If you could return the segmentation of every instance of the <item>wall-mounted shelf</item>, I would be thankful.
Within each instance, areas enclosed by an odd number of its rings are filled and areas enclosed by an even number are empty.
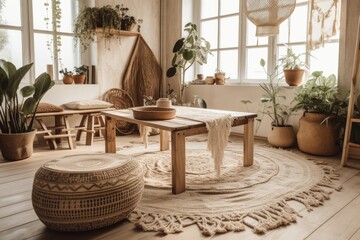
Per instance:
[[[137,36],[141,34],[138,32],[128,31],[112,29],[108,30],[105,30],[105,33],[103,28],[97,28],[96,31],[97,34],[101,34],[108,33],[115,35],[126,36]]]

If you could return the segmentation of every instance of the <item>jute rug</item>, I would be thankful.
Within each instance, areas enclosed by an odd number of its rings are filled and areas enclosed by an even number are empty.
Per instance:
[[[337,179],[337,175],[331,167],[315,163],[309,160],[303,155],[284,150],[280,150],[263,146],[255,146],[254,165],[250,167],[242,167],[242,153],[238,144],[236,148],[228,147],[226,151],[220,177],[218,178],[209,152],[204,149],[188,149],[186,155],[186,192],[176,195],[171,194],[171,160],[170,151],[145,153],[134,157],[142,164],[145,178],[145,188],[141,202],[128,218],[144,231],[156,231],[166,233],[175,233],[183,231],[189,225],[196,224],[204,235],[211,235],[233,231],[243,231],[246,227],[250,228],[256,233],[262,233],[275,228],[295,222],[299,215],[288,203],[291,199],[303,204],[309,211],[318,206],[328,199],[332,189],[341,190],[333,180]]]

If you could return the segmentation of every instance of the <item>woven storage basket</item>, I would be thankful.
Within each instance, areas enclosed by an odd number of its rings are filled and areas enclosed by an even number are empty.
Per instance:
[[[83,154],[68,156],[58,160],[47,161],[37,172],[34,179],[32,195],[32,201],[34,209],[40,220],[48,227],[55,230],[64,231],[82,231],[96,229],[113,224],[125,218],[134,209],[141,198],[144,185],[142,170],[139,164],[135,161],[128,157],[114,154]]]

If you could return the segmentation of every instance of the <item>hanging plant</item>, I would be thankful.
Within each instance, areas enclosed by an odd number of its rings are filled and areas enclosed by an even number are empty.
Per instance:
[[[131,31],[136,24],[138,24],[138,32],[140,32],[140,24],[144,21],[141,19],[137,19],[133,16],[127,15],[127,13],[129,10],[130,9],[126,7],[125,8],[123,4],[119,5],[116,5],[116,8],[120,14],[120,30]]]
[[[75,36],[80,42],[83,48],[85,52],[90,45],[90,43],[95,41],[96,31],[97,28],[102,28],[104,33],[105,39],[110,40],[109,39],[114,36],[110,33],[110,29],[120,29],[120,17],[117,9],[108,5],[100,8],[94,7],[89,7],[82,9],[76,19],[75,24],[74,32]]]

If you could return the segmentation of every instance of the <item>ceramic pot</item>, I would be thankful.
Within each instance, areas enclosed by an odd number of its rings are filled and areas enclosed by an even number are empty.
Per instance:
[[[167,98],[160,98],[156,101],[156,105],[157,107],[166,108],[170,108],[172,106],[171,101]]]
[[[73,75],[73,77],[75,84],[83,84],[85,80],[86,76],[87,75],[82,74],[84,75]]]
[[[5,160],[19,160],[28,158],[32,155],[33,151],[33,145],[36,134],[36,130],[34,130],[30,132],[11,134],[0,133],[0,146],[1,152]]]
[[[304,74],[304,70],[300,69],[301,70],[284,70],[284,74],[286,83],[290,86],[297,86],[301,85],[303,76]]]
[[[336,144],[337,135],[335,130],[333,118],[330,118],[327,122],[329,123],[322,123],[324,119],[328,117],[328,116],[324,114],[314,113],[306,113],[301,118],[299,122],[299,127],[297,135],[297,139],[298,145],[300,150],[306,153],[315,154],[313,155],[329,156],[338,154],[340,150],[340,146]]]
[[[283,147],[281,148],[292,147],[296,142],[296,136],[294,131],[293,126],[289,125],[281,127],[272,126],[272,128],[268,136],[268,141],[272,146],[277,147]]]
[[[66,84],[72,84],[74,80],[72,76],[68,75],[64,75],[63,78],[63,83]]]

